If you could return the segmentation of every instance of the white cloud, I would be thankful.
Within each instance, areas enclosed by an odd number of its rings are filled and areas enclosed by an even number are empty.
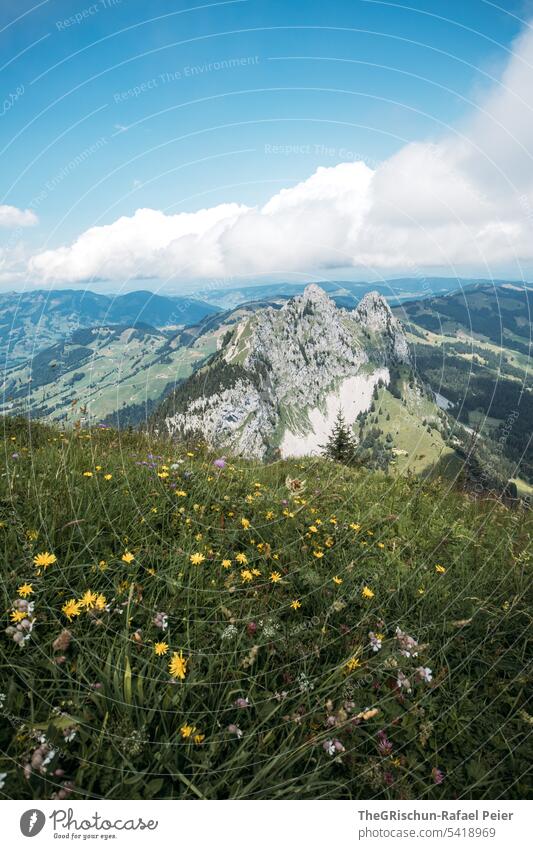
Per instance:
[[[33,226],[38,223],[38,219],[35,213],[31,210],[22,210],[16,207],[7,205],[0,205],[0,228],[12,228]]]
[[[414,267],[485,268],[522,263],[533,264],[533,31],[528,28],[514,46],[514,51],[502,78],[462,127],[433,142],[409,144],[374,170],[359,161],[319,169],[307,180],[279,192],[260,208],[228,204],[196,212],[168,215],[156,210],[138,209],[132,217],[121,217],[110,225],[88,229],[72,245],[41,253],[31,258],[28,269],[35,280],[50,282],[84,281],[92,278],[123,279],[128,277],[199,278],[261,273],[308,272],[352,266],[399,271]]]

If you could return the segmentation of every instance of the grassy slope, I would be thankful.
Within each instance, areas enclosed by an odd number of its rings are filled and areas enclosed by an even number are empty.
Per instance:
[[[343,797],[490,798],[528,795],[526,739],[532,725],[526,709],[527,566],[531,561],[531,515],[493,501],[474,502],[440,482],[354,471],[320,460],[260,465],[236,461],[218,472],[204,453],[108,431],[62,435],[37,426],[30,444],[26,429],[7,420],[2,448],[1,507],[3,609],[5,625],[22,582],[32,583],[36,625],[28,643],[20,649],[8,635],[2,635],[0,690],[6,694],[1,725],[0,771],[8,773],[3,793],[16,798],[49,798],[66,779],[74,783],[73,797],[148,798],[293,798]],[[43,731],[58,750],[45,775],[34,769],[28,781],[22,775]],[[79,599],[88,589],[105,595],[108,610],[84,610],[69,624],[61,608],[69,598]],[[173,682],[167,669],[171,652],[182,650],[188,661],[186,680]],[[420,642],[418,657],[404,657],[394,633],[397,625]],[[38,576],[32,562],[35,553],[53,551],[58,561]],[[291,498],[285,485],[286,475],[307,479],[304,494]],[[72,633],[70,648],[53,651],[52,642],[67,625]],[[239,552],[258,573],[247,582],[235,560]],[[206,738],[198,746],[179,730],[193,724]],[[369,631],[383,633],[383,648],[374,654],[369,644]],[[337,738],[347,751],[329,756],[322,744]],[[152,621],[161,610],[169,614],[168,631],[160,631]],[[432,683],[417,682],[416,667],[431,667]],[[378,732],[385,730],[393,750],[379,750]],[[397,689],[399,671],[410,679],[412,692]],[[156,657],[154,641],[168,642],[168,655]],[[446,774],[443,784],[435,785],[431,772],[436,766]],[[78,729],[71,743],[63,739],[64,728]],[[136,557],[130,566],[120,559],[127,549]],[[197,567],[189,559],[195,552],[206,557]],[[236,698],[249,698],[249,708],[235,707]],[[355,718],[369,707],[376,716]],[[242,740],[227,728],[240,727]],[[363,598],[365,585],[375,595]]]

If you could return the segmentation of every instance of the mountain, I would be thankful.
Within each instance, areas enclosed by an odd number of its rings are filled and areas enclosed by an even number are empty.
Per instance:
[[[533,311],[533,289],[527,285],[505,284],[497,286],[484,283],[442,296],[406,303],[392,310],[404,328],[418,372],[435,391],[438,402],[468,430],[485,443],[485,450],[491,449],[491,457],[486,467],[500,467],[503,461],[511,467],[510,476],[517,479],[518,489],[529,495],[533,495],[533,446],[531,436],[531,423],[533,419],[533,380],[531,372],[531,318]]]
[[[416,379],[412,370],[410,352],[401,326],[383,297],[376,293],[368,293],[354,311],[340,310],[319,286],[311,285],[279,309],[264,308],[246,317],[227,333],[218,352],[168,397],[154,415],[155,426],[173,435],[200,433],[212,444],[247,456],[265,459],[277,451],[282,456],[298,456],[317,453],[330,432],[338,410],[342,409],[347,423],[352,425],[370,409],[380,388],[402,384],[406,375],[411,381],[412,395],[433,412],[436,421],[442,417],[436,405]]]
[[[442,295],[482,284],[480,280],[463,278],[421,277],[397,278],[375,282],[355,281],[322,281],[318,284],[338,306],[353,309],[366,294],[376,291],[388,300],[392,306],[414,298],[424,299],[433,296]],[[198,291],[198,297],[225,310],[233,308],[242,303],[260,300],[275,300],[281,303],[303,292],[307,284],[290,282],[277,282],[256,285],[244,283],[238,287],[223,289],[207,289]],[[506,284],[504,280],[490,281],[493,288]]]
[[[38,290],[31,292],[0,294],[0,357],[3,365],[9,367],[27,362],[36,352],[56,343],[78,329],[106,324],[131,325],[142,323],[161,328],[182,326],[195,323],[205,316],[215,314],[219,308],[191,298],[162,296],[149,292],[135,292],[114,296],[101,295],[87,290],[62,290],[50,292]]]

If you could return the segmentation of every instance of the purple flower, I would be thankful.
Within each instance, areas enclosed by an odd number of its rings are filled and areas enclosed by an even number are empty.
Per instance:
[[[379,753],[383,756],[389,756],[392,752],[393,748],[393,744],[388,738],[386,733],[384,730],[380,730],[377,734],[378,742],[378,749]]]
[[[245,698],[241,697],[236,699],[234,703],[235,707],[242,709],[248,708],[250,705],[248,698]]]
[[[438,767],[434,767],[432,770],[432,776],[433,780],[436,785],[440,785],[444,780],[444,774]]]
[[[214,460],[213,465],[217,468],[221,469],[225,468],[226,464],[226,459],[224,456]]]

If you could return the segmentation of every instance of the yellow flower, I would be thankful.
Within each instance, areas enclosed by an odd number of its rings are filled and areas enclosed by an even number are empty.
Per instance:
[[[242,518],[241,520],[241,524],[244,529],[249,529],[250,525],[250,521],[246,518]]]
[[[446,571],[446,570],[442,565],[438,564],[436,564],[435,568],[436,572],[440,574],[444,574]]]
[[[332,580],[336,585],[339,585],[343,583],[343,579],[338,576],[334,576]]]
[[[101,471],[101,467],[102,468],[100,465],[96,465],[95,468],[96,471]]]
[[[324,552],[320,550],[315,550],[314,552],[313,550],[313,555],[318,559],[322,558],[324,556]]]
[[[311,525],[309,528],[309,532],[312,533],[318,533],[318,527],[317,529],[316,525]]]
[[[244,553],[238,553],[235,558],[238,563],[244,565],[248,563],[248,559]]]
[[[272,571],[270,575],[270,581],[273,583],[277,583],[281,581],[281,574],[276,571]]]
[[[10,616],[11,620],[13,623],[17,623],[25,619],[27,615],[27,612],[16,610],[18,611],[12,611]]]
[[[180,733],[183,739],[186,739],[192,736],[196,731],[196,727],[186,724],[184,724],[180,729]]]
[[[104,475],[104,479],[107,481],[111,480],[113,476],[109,473]]]
[[[347,672],[352,672],[354,671],[361,666],[361,663],[359,659],[355,657],[353,657],[345,664],[345,668]]]
[[[84,477],[91,478],[93,475],[94,474],[90,471],[85,471],[83,474]]]
[[[87,590],[84,594],[79,600],[80,606],[87,609],[91,609],[94,605],[98,596],[97,597],[97,593],[90,591],[92,590]]]
[[[293,600],[290,605],[292,609],[297,610],[301,607],[301,602],[298,600]]]
[[[106,599],[104,595],[103,594],[99,594],[95,600],[94,605],[94,606],[97,610],[101,610],[105,609],[106,605]]]
[[[135,559],[134,555],[131,552],[127,551],[122,555],[121,560],[127,564],[131,564]]]
[[[106,560],[100,560],[98,565],[101,571],[105,571],[108,567],[108,564]]]
[[[46,551],[38,554],[32,559],[35,566],[42,567],[45,569],[49,566],[58,561],[55,555]]]
[[[75,600],[76,599],[71,599],[63,605],[62,610],[63,614],[67,617],[70,622],[73,618],[80,615],[81,609],[80,602]]]
[[[179,678],[180,680],[184,680],[186,675],[188,660],[183,657],[182,651],[178,652],[180,653],[174,652],[169,663],[169,671],[171,676],[175,678]]]
[[[369,599],[373,598],[375,594],[374,593],[368,586],[364,586],[362,590],[362,597],[368,599]]]
[[[253,576],[250,570],[242,570],[240,574],[241,574],[241,578],[243,583],[249,582],[253,580]]]
[[[162,479],[168,478],[169,476],[168,472],[164,471],[157,473],[159,478]]]
[[[196,734],[194,737],[194,741],[195,745],[201,745],[204,740],[205,740],[205,734]]]
[[[205,556],[199,552],[192,554],[190,557],[190,562],[194,565],[199,565],[203,562],[205,561]]]
[[[418,590],[418,594],[421,595],[423,595],[425,593],[425,589],[422,587],[421,586]]]
[[[268,520],[273,520],[275,515],[273,511],[269,510],[265,515],[265,518]]]
[[[176,496],[181,497],[186,497],[187,493],[186,492],[182,490],[178,490],[177,492],[176,490]]]
[[[380,542],[378,542],[377,545],[378,548],[382,549],[386,548],[385,547],[384,543]]]
[[[154,645],[154,652],[157,656],[161,656],[166,654],[168,650],[169,646],[166,642],[156,642]]]
[[[222,563],[223,568],[227,569],[231,567],[232,563],[233,562],[229,559],[224,559],[223,558]]]
[[[350,529],[351,529],[355,531],[359,531],[361,527],[360,524],[356,523],[352,523],[349,525]]]
[[[325,541],[325,545],[329,548],[331,548],[334,544],[334,539],[331,537],[327,537]]]
[[[32,584],[25,583],[19,587],[17,591],[20,596],[24,598],[33,593],[33,591]]]

